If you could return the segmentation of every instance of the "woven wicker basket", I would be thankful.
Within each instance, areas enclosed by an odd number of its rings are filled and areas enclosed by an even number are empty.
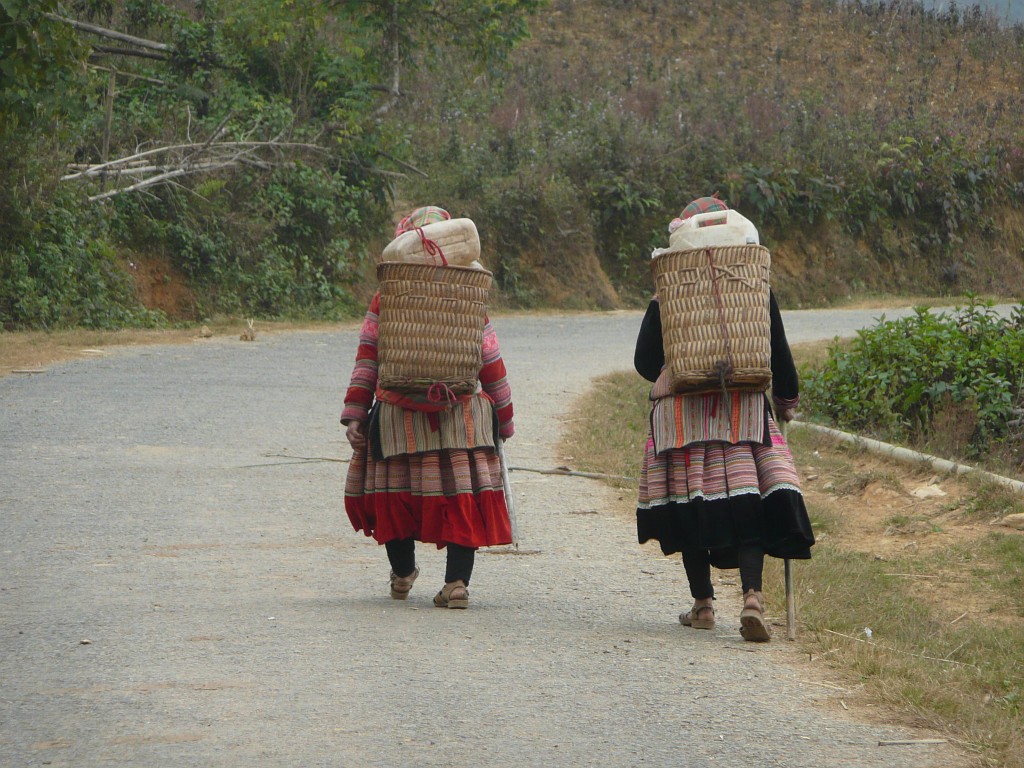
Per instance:
[[[717,390],[723,388],[765,390],[771,384],[769,292],[770,254],[769,249],[755,245],[743,245],[662,252],[653,259],[652,268],[660,302],[664,350],[673,392],[684,393]]]
[[[442,385],[455,394],[468,394],[475,391],[482,362],[482,346],[487,296],[493,279],[490,271],[454,266],[439,266],[385,261],[377,266],[380,296],[379,335],[378,343],[379,383],[383,389],[408,393],[428,393],[436,385]]]

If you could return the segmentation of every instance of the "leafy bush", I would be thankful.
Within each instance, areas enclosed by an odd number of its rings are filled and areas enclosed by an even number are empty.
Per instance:
[[[0,251],[0,323],[6,328],[40,327],[53,329],[79,326],[101,328],[160,324],[164,319],[160,313],[148,311],[138,305],[130,278],[106,238],[103,218],[94,207],[83,207],[78,201],[62,196],[44,209],[37,209],[38,219],[34,232],[15,246]]]
[[[77,0],[71,4],[48,0],[0,1],[0,48],[18,51],[0,65],[0,171],[7,182],[0,192],[0,257],[4,280],[0,293],[3,323],[20,326],[67,324],[107,325],[150,317],[132,303],[132,284],[112,254],[122,251],[156,256],[190,278],[199,312],[331,317],[357,312],[349,290],[364,274],[365,251],[388,219],[396,161],[406,154],[408,130],[383,116],[404,91],[398,76],[418,66],[440,40],[461,53],[459,64],[496,64],[525,33],[525,19],[538,5],[537,0],[512,0],[495,5],[456,0],[436,14],[430,2],[391,4],[296,0],[286,3]],[[105,46],[103,32],[88,33],[52,15],[77,16],[164,46]]]
[[[174,177],[174,186],[109,206],[113,218],[87,253],[153,248],[194,279],[203,310],[302,315],[343,311],[351,281],[362,273],[360,256],[385,227],[392,199],[437,201],[473,216],[490,246],[503,295],[517,305],[610,306],[640,302],[650,290],[649,252],[666,244],[665,224],[693,197],[718,192],[753,219],[774,251],[796,232],[837,237],[821,250],[878,254],[881,268],[850,276],[829,268],[813,274],[779,271],[809,301],[847,293],[848,285],[898,291],[910,283],[991,290],[1001,267],[1016,269],[1007,209],[1024,206],[1024,156],[1021,152],[1020,31],[1003,29],[968,11],[927,12],[917,3],[793,3],[788,0],[722,7],[712,15],[666,3],[637,4],[607,0],[547,5],[536,0],[445,3],[450,15],[428,12],[433,3],[295,2],[94,0],[0,2],[0,43],[25,53],[0,72],[0,172],[8,182],[0,191],[0,248],[47,260],[34,231],[60,184],[85,184],[91,195],[101,191],[101,180],[58,182],[70,163],[87,164],[155,148],[221,139],[238,144],[245,167]],[[40,13],[57,10],[169,44],[168,60],[95,54],[98,41]],[[104,106],[109,76],[91,64],[118,70],[107,155]],[[998,247],[998,267],[972,266],[977,242]],[[240,143],[276,140],[290,147],[255,155]],[[529,18],[534,41],[509,57]],[[599,275],[580,282],[572,261]],[[554,283],[580,287],[574,295],[549,290]],[[807,28],[828,29],[830,34],[806,36]]]
[[[920,307],[912,317],[896,321],[881,321],[873,328],[861,331],[849,346],[834,345],[825,364],[803,376],[803,404],[810,414],[826,418],[841,428],[875,434],[888,439],[924,441],[931,433],[937,414],[955,407],[958,420],[973,426],[962,449],[967,456],[977,456],[988,450],[990,441],[1005,440],[1015,412],[1024,402],[1024,305],[1016,307],[1009,318],[1002,318],[988,305],[972,304],[947,314],[934,314]]]

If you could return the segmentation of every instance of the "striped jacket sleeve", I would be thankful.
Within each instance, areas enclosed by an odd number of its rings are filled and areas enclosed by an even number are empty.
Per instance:
[[[483,363],[479,376],[482,388],[494,403],[499,423],[499,436],[506,440],[514,435],[513,410],[511,391],[497,336],[489,319],[485,324],[482,352]]]
[[[357,421],[362,422],[366,420],[368,412],[372,404],[378,376],[378,338],[380,297],[378,292],[372,299],[361,328],[356,358],[349,386],[344,399],[344,408],[341,415],[341,422]]]

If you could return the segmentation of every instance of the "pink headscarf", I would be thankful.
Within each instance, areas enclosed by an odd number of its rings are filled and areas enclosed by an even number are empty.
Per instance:
[[[397,237],[405,232],[413,230],[424,226],[428,224],[451,219],[451,215],[445,210],[436,206],[425,206],[416,209],[400,221],[396,228],[394,237]]]

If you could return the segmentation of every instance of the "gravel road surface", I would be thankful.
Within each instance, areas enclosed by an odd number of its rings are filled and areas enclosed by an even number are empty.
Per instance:
[[[689,603],[682,567],[653,548],[639,548],[623,494],[591,479],[513,472],[521,548],[484,551],[478,556],[469,611],[435,610],[430,599],[443,580],[443,551],[420,547],[421,576],[407,603],[389,600],[384,550],[351,529],[342,509],[343,477],[349,450],[337,421],[355,350],[357,325],[334,331],[262,335],[252,344],[230,337],[196,340],[192,345],[122,348],[51,366],[44,374],[0,378],[0,765],[7,766],[674,766],[950,766],[959,759],[946,745],[880,746],[878,742],[929,736],[871,722],[870,709],[839,706],[844,693],[779,637],[766,647],[743,643],[738,635],[738,587],[721,586],[718,629],[699,633],[679,626],[675,616]],[[639,312],[495,318],[515,396],[517,436],[506,445],[511,465],[554,467],[554,447],[565,405],[601,373],[630,367]],[[832,315],[795,311],[785,315],[792,342],[836,335]],[[868,325],[880,312],[868,312],[850,322]]]

